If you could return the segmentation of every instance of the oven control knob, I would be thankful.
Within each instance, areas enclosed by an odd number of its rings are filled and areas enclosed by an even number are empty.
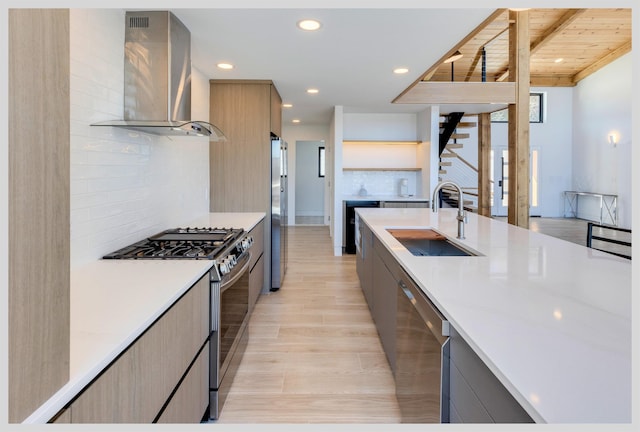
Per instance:
[[[243,252],[250,248],[253,243],[253,238],[250,236],[248,236],[242,240],[242,244],[241,244]]]
[[[225,260],[223,260],[219,265],[220,274],[223,275],[224,275],[228,274],[230,270]]]

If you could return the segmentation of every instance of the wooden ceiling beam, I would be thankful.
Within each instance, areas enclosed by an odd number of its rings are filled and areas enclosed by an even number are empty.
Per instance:
[[[572,87],[576,85],[573,74],[557,74],[532,74],[530,77],[530,86],[535,87]]]
[[[545,31],[537,40],[532,42],[530,48],[530,53],[532,55],[559,34],[577,18],[584,13],[588,9],[569,9],[562,16],[549,27]]]
[[[566,28],[577,18],[584,13],[588,9],[568,9],[563,15],[544,31],[544,33],[535,41],[531,42],[530,49],[530,54],[532,55],[559,34]],[[508,66],[496,75],[496,81],[500,82],[505,80],[509,74]]]
[[[576,83],[610,63],[620,57],[630,52],[632,48],[632,44],[631,39],[613,51],[607,54],[589,66],[573,76],[574,83]]]

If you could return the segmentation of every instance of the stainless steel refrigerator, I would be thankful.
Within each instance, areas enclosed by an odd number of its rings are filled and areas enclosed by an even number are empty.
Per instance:
[[[271,291],[278,290],[281,286],[286,272],[287,250],[287,228],[288,223],[287,212],[287,145],[285,141],[273,134],[271,136],[271,152],[272,156],[271,171],[271,281]]]

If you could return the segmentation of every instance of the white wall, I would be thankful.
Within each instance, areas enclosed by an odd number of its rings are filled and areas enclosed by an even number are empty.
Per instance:
[[[632,54],[627,54],[599,71],[581,81],[575,89],[573,96],[573,136],[574,134],[572,188],[576,190],[618,195],[619,226],[630,228],[632,220],[631,167],[632,155]],[[614,147],[608,143],[608,136],[613,133],[618,137],[618,145]],[[589,217],[596,217],[599,213],[592,204],[591,209],[585,209]]]
[[[282,126],[282,137],[288,144],[288,218],[291,224],[295,219],[296,199],[295,201],[296,188],[295,186],[297,173],[295,168],[296,152],[296,141],[323,141],[325,144],[326,169],[324,193],[324,208],[325,224],[329,225],[329,216],[331,213],[331,203],[332,195],[330,191],[331,179],[329,173],[332,168],[329,163],[332,158],[332,154],[333,150],[330,144],[330,127],[326,125],[303,125],[299,124],[295,125],[286,124]]]
[[[544,94],[546,109],[544,123],[530,123],[530,147],[539,149],[540,162],[539,177],[539,205],[537,209],[532,209],[530,213],[546,217],[562,217],[564,212],[564,190],[571,190],[572,166],[572,148],[574,140],[572,129],[573,119],[572,115],[573,107],[572,95],[574,90],[570,87],[560,87],[538,88],[532,87],[531,92],[540,92]],[[504,123],[492,123],[491,130],[491,140],[494,151],[501,146],[508,147],[508,125]],[[477,147],[474,151],[477,160]]]
[[[123,79],[124,11],[115,9],[71,9],[71,73],[70,82],[71,104],[70,110],[71,124],[71,265],[75,266],[99,258],[103,255],[167,228],[186,224],[191,220],[209,212],[208,186],[209,182],[208,157],[208,139],[199,137],[177,138],[158,137],[110,127],[90,127],[90,123],[123,118]],[[208,80],[194,69],[192,95],[193,115],[208,120]]]
[[[428,198],[432,196],[432,191],[436,186],[438,182],[439,156],[439,123],[440,111],[439,106],[431,106],[417,114],[417,125],[418,141],[420,141],[418,148],[418,158],[422,165],[421,178],[417,194]]]
[[[332,238],[335,256],[342,256],[343,213],[342,198],[338,191],[342,191],[342,169],[343,165],[342,156],[342,145],[344,137],[344,111],[342,106],[335,106],[330,128],[330,135],[327,148],[333,149],[331,153],[327,155],[327,175],[331,180],[330,197],[331,195],[330,212],[330,234]]]
[[[324,216],[324,177],[320,177],[318,171],[319,149],[325,146],[324,142],[320,141],[296,141],[296,156],[295,160],[296,170],[295,187],[296,185],[295,200],[296,204],[295,213],[296,216]]]
[[[368,113],[344,113],[344,140],[369,140],[392,141],[417,141],[417,122],[415,114]]]

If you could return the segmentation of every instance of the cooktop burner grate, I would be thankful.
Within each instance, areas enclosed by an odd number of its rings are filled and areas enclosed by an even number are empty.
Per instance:
[[[165,231],[106,255],[103,259],[215,259],[227,246],[231,244],[245,232],[241,229],[211,228],[177,228]]]

